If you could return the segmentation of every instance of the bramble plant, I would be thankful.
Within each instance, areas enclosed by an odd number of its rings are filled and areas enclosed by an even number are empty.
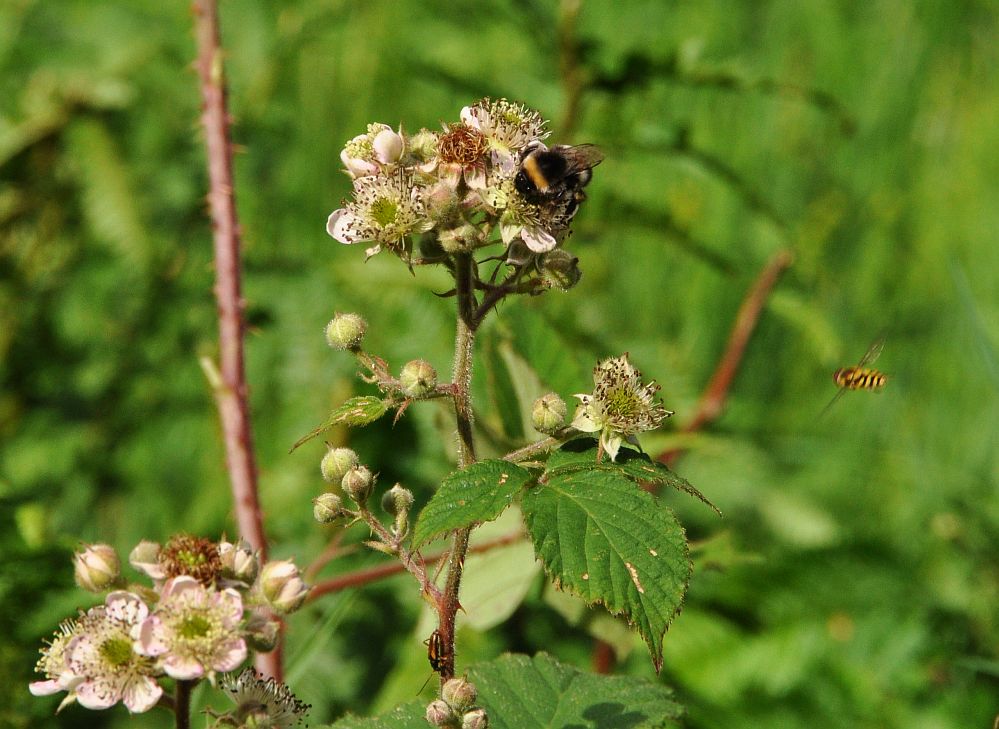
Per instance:
[[[537,112],[507,100],[486,98],[462,109],[458,122],[411,134],[376,122],[347,143],[340,156],[353,183],[353,197],[328,217],[327,232],[339,243],[364,245],[366,255],[393,254],[407,267],[441,266],[452,275],[456,318],[455,351],[450,381],[442,383],[433,365],[419,358],[396,368],[364,347],[367,324],[359,314],[339,312],[325,328],[326,343],[357,358],[361,378],[378,392],[348,399],[291,450],[335,427],[364,427],[393,411],[395,421],[424,401],[443,400],[453,406],[458,467],[441,482],[429,502],[414,514],[414,493],[398,482],[387,489],[354,449],[330,446],[320,463],[322,478],[332,487],[313,501],[314,518],[323,525],[365,523],[371,535],[365,545],[395,558],[415,578],[420,596],[435,614],[437,626],[427,640],[430,667],[440,675],[440,696],[427,706],[414,702],[398,708],[389,718],[392,726],[486,727],[563,726],[583,717],[599,718],[623,702],[641,725],[670,726],[682,711],[659,684],[579,673],[545,656],[508,656],[484,665],[456,668],[455,630],[471,532],[516,504],[537,557],[554,585],[627,620],[647,643],[656,671],[662,666],[664,633],[679,611],[692,569],[684,530],[657,491],[665,485],[710,503],[692,485],[637,449],[639,433],[656,429],[672,414],[658,399],[658,384],[645,382],[626,353],[595,364],[593,392],[574,394],[579,403],[570,421],[564,398],[552,392],[537,398],[529,415],[541,437],[507,453],[487,453],[478,447],[471,389],[476,334],[488,314],[509,297],[568,290],[580,279],[580,260],[566,249],[592,168],[603,158],[592,146],[547,145],[547,124]],[[190,688],[204,678],[233,696],[238,706],[226,714],[211,713],[213,726],[284,727],[301,720],[305,707],[281,683],[238,671],[251,652],[273,649],[279,632],[274,616],[300,608],[309,590],[290,561],[261,564],[247,545],[179,536],[164,547],[144,542],[133,551],[129,562],[154,581],[153,586],[123,585],[117,556],[107,545],[92,545],[77,555],[76,572],[80,587],[107,594],[105,602],[63,626],[37,664],[46,679],[31,685],[37,695],[62,691],[86,708],[105,708],[121,701],[131,712],[143,712],[158,704],[174,709],[178,726],[188,726]],[[429,571],[426,546],[442,536],[450,539],[442,578]],[[376,726],[348,716],[335,727]],[[177,698],[167,699],[162,680],[174,680]],[[556,692],[538,693],[543,683],[556,685]],[[520,716],[524,706],[532,706],[531,719]]]

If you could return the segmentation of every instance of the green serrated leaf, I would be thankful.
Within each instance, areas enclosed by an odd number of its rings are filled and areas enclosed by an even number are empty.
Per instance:
[[[496,518],[513,500],[516,495],[532,476],[527,470],[506,461],[496,459],[479,462],[446,477],[430,501],[420,513],[413,535],[413,548],[418,548],[435,537],[450,531],[468,526],[476,522],[489,521]]]
[[[521,655],[505,655],[496,660],[471,667],[469,677],[478,690],[478,702],[488,713],[490,727],[494,729],[561,729],[568,727],[607,729],[626,727],[633,729],[660,727],[678,727],[684,709],[673,699],[671,690],[663,685],[629,676],[603,676],[585,673],[557,662],[552,657],[542,653],[532,658]]]
[[[649,647],[657,672],[662,664],[662,641],[666,630],[680,608],[692,568],[685,533],[670,509],[619,472],[598,467],[594,463],[591,469],[553,474],[546,483],[525,493],[522,503],[526,525],[547,573],[561,589],[568,589],[590,603],[602,603],[612,614],[623,614],[638,630]]]
[[[654,682],[629,676],[607,676],[585,673],[573,667],[561,664],[549,655],[541,653],[533,657],[508,654],[492,661],[472,666],[468,677],[477,687],[477,704],[486,709],[491,729],[564,729],[569,726],[584,729],[663,729],[680,726],[679,719],[684,713],[683,707],[674,700],[672,689]],[[418,702],[410,702],[376,718],[345,717],[331,725],[329,729],[426,729],[425,704]]]
[[[374,396],[360,396],[349,399],[333,411],[324,423],[300,439],[294,444],[289,452],[292,452],[305,443],[333,427],[339,425],[346,425],[352,427],[359,427],[367,425],[375,421],[387,412],[390,402]]]
[[[598,464],[596,460],[597,448],[584,448],[582,442],[576,441],[551,454],[546,464],[545,479],[558,474],[566,474],[586,470],[596,470],[620,473],[628,478],[657,485],[665,485],[697,498],[721,516],[721,512],[713,503],[688,481],[671,470],[664,464],[652,461],[647,455],[627,448],[620,448],[616,462],[605,459]]]
[[[330,729],[425,729],[429,726],[426,720],[426,706],[424,702],[412,701],[397,707],[378,717],[365,718],[348,715],[329,725]]]

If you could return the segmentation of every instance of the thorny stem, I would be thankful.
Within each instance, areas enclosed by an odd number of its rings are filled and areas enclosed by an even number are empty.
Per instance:
[[[469,253],[455,255],[455,272],[458,312],[456,328],[455,358],[453,368],[454,400],[458,439],[458,468],[465,468],[476,461],[472,429],[473,419],[470,394],[475,328],[474,261]],[[443,664],[440,672],[442,688],[446,681],[454,676],[454,638],[455,618],[459,603],[458,597],[471,528],[464,528],[454,532],[448,565],[448,575],[439,609],[439,631],[443,644]]]
[[[216,278],[215,290],[219,316],[221,381],[215,392],[223,430],[227,465],[240,535],[266,560],[267,544],[259,500],[245,372],[243,344],[245,329],[240,283],[240,228],[235,205],[232,166],[232,145],[230,139],[217,4],[216,0],[196,0],[193,6],[198,50],[197,64],[203,101],[202,122],[205,131],[210,183],[209,197],[213,229]],[[280,681],[282,676],[280,642],[275,650],[257,657],[257,668]]]
[[[420,583],[425,592],[439,605],[442,595],[438,589],[428,578],[423,560],[415,561],[412,553],[400,544],[401,540],[392,535],[365,506],[360,505],[358,513],[364,521],[383,543],[391,547],[398,557],[403,568],[410,572]]]
[[[177,680],[176,685],[174,703],[173,707],[175,714],[175,723],[176,729],[191,729],[190,710],[191,694],[196,681],[181,680]]]

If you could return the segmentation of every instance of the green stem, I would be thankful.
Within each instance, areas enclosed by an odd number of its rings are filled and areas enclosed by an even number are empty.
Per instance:
[[[174,701],[175,723],[176,729],[191,729],[190,711],[191,694],[196,681],[177,680],[176,684]]]
[[[470,254],[457,254],[455,258],[455,274],[458,309],[454,366],[453,371],[454,400],[458,439],[458,468],[467,467],[476,461],[472,428],[473,418],[470,393],[475,329],[476,324],[474,316],[475,309],[473,268],[474,262]],[[453,536],[448,565],[448,575],[439,609],[439,631],[443,645],[441,684],[454,676],[454,638],[455,618],[459,604],[458,597],[471,528],[456,530]]]

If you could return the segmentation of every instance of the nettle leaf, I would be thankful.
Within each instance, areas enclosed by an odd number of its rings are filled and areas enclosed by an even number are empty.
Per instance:
[[[426,718],[426,703],[419,701],[411,701],[397,707],[378,717],[365,718],[348,715],[329,725],[330,729],[427,729],[428,725]]]
[[[494,459],[475,463],[446,477],[432,498],[421,511],[413,533],[413,547],[418,548],[435,537],[453,530],[466,527],[476,522],[491,521],[497,517],[510,505],[517,494],[531,478],[530,471],[507,461]]]
[[[649,647],[656,670],[661,668],[664,633],[680,608],[692,569],[684,530],[668,507],[619,472],[600,468],[594,463],[591,469],[549,474],[547,482],[525,493],[522,504],[526,525],[533,541],[536,554],[557,586],[577,594],[589,603],[602,603],[612,614],[623,614],[638,630]]]
[[[360,396],[349,399],[333,411],[324,423],[297,441],[292,447],[290,453],[305,443],[337,425],[346,425],[352,427],[358,427],[367,425],[375,421],[387,412],[390,402],[374,396]]]
[[[604,676],[586,673],[559,663],[543,652],[532,658],[522,655],[505,655],[491,662],[474,666],[469,670],[469,677],[478,690],[478,704],[487,710],[491,729],[562,729],[566,727],[576,727],[589,729],[679,727],[683,709],[674,699],[669,688],[657,683],[629,676]]]
[[[596,464],[596,447],[581,447],[587,441],[577,442],[568,444],[561,449],[552,453],[547,462],[545,478],[558,474],[564,474],[587,470],[597,470],[609,472],[618,472],[627,478],[656,485],[668,486],[699,499],[721,516],[721,512],[713,503],[688,481],[671,470],[664,464],[651,460],[648,455],[628,448],[621,448],[616,461],[611,461],[605,456],[601,463]]]

